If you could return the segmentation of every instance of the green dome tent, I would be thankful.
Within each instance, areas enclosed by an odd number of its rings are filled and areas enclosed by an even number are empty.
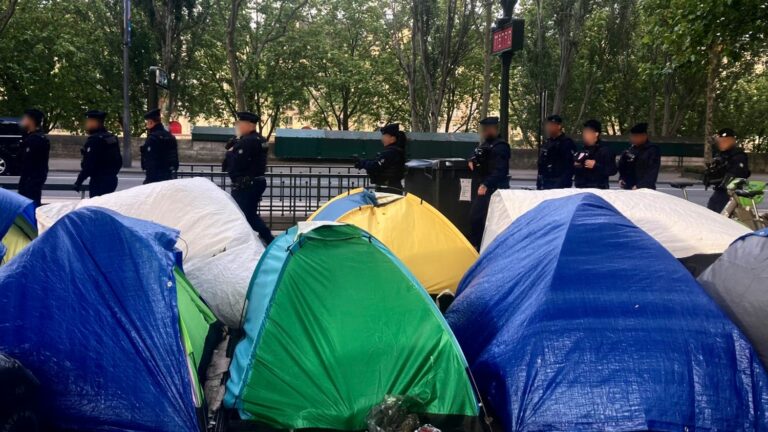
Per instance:
[[[411,410],[427,421],[473,422],[477,419],[478,407],[466,370],[466,363],[453,335],[425,290],[396,257],[371,235],[352,225],[314,222],[301,224],[289,230],[270,245],[260,261],[248,292],[244,326],[246,336],[237,346],[231,366],[225,401],[228,407],[238,409],[241,417],[279,428],[321,428],[341,430],[360,430],[366,428],[366,414],[387,396],[399,396],[411,401]]]

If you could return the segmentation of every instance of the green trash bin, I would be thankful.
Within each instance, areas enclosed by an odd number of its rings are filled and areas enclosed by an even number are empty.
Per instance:
[[[427,160],[423,159],[411,160],[406,163],[405,190],[421,198],[436,208],[447,218],[468,238],[471,227],[470,222],[471,190],[471,173],[465,159],[456,158]]]

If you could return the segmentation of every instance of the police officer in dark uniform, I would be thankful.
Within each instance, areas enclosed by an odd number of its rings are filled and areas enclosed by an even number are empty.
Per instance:
[[[479,250],[482,240],[491,195],[498,189],[509,189],[510,185],[509,172],[509,163],[511,152],[509,144],[499,137],[499,117],[489,117],[480,121],[480,133],[482,141],[476,148],[469,162],[469,167],[472,172],[472,179],[473,189],[477,188],[473,198],[470,213],[471,230],[470,237],[470,243]]]
[[[20,162],[21,168],[18,191],[22,195],[32,200],[37,206],[41,206],[42,189],[47,179],[50,147],[50,142],[41,129],[44,119],[44,115],[40,110],[33,108],[25,111],[21,121],[22,135],[22,141],[20,147]]]
[[[548,137],[547,141],[543,144],[539,155],[538,166],[537,189],[542,190],[565,188],[571,188],[573,183],[574,166],[573,161],[576,150],[576,146],[573,140],[563,132],[562,119],[559,115],[552,115],[546,118],[546,132]]]
[[[617,173],[616,158],[615,154],[609,147],[602,144],[600,139],[601,129],[601,125],[599,121],[595,120],[588,120],[584,125],[582,136],[584,144],[583,148],[575,154],[574,163],[575,174],[574,177],[575,188],[586,188],[609,189],[609,178]]]
[[[83,182],[90,177],[89,194],[91,198],[111,193],[116,190],[118,182],[118,174],[122,166],[122,157],[118,138],[106,130],[104,123],[107,113],[97,110],[92,110],[85,113],[86,119],[85,129],[89,135],[81,151],[82,156],[81,169],[74,185],[75,191],[80,191]]]
[[[160,119],[160,109],[153,109],[144,115],[146,128],[148,132],[147,138],[140,149],[141,153],[141,164],[142,168],[146,173],[144,184],[157,182],[174,179],[179,167],[178,150],[176,138],[166,130]]]
[[[406,160],[405,153],[407,138],[404,132],[400,131],[398,122],[386,125],[380,129],[381,135],[381,139],[384,149],[376,155],[375,159],[361,160],[356,160],[354,166],[358,169],[365,169],[372,183],[382,190],[403,190],[402,182],[405,175],[405,164]]]
[[[727,186],[733,179],[738,178],[746,179],[750,177],[751,173],[749,169],[748,157],[744,150],[737,145],[736,135],[733,129],[726,128],[719,131],[717,137],[717,145],[718,153],[707,167],[705,174],[705,186],[713,186],[714,191],[708,202],[707,208],[719,213],[723,210],[730,200],[727,190]]]
[[[622,189],[632,190],[645,188],[650,189],[655,189],[661,163],[661,152],[658,146],[650,142],[648,136],[648,123],[639,123],[631,128],[630,133],[630,137],[631,147],[623,152],[619,160],[618,168],[620,177],[619,184]]]
[[[225,165],[233,184],[231,194],[245,215],[253,230],[257,232],[262,241],[269,245],[274,239],[272,233],[258,214],[258,206],[266,189],[267,140],[255,130],[259,119],[255,114],[248,112],[238,112],[237,130],[239,138],[231,142],[231,146],[225,159]]]

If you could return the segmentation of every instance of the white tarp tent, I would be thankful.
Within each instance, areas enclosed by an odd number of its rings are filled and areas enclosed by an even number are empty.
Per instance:
[[[128,216],[148,220],[180,230],[180,239],[177,246],[184,254],[183,264],[186,275],[220,320],[230,327],[239,327],[245,295],[257,263],[265,248],[230,195],[208,180],[201,178],[193,178],[155,183],[136,187],[104,196],[73,202],[66,202],[47,205],[37,209],[38,228],[41,233],[70,211],[86,206],[97,206],[107,208]]]
[[[545,200],[586,192],[594,193],[607,201],[636,225],[652,236],[678,259],[699,255],[722,254],[732,242],[750,231],[744,226],[692,202],[653,190],[646,189],[631,191],[623,190],[559,189],[544,191],[514,190],[500,190],[494,193],[491,199],[481,250],[483,250],[516,219]]]

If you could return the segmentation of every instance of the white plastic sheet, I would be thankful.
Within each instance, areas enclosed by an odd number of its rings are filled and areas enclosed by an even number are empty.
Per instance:
[[[230,196],[209,180],[201,178],[193,178],[155,183],[136,187],[104,196],[73,202],[55,203],[37,209],[38,227],[41,233],[50,227],[63,215],[77,208],[88,206],[96,206],[108,208],[128,216],[147,220],[178,229],[181,234],[177,246],[184,254],[183,264],[186,275],[220,320],[230,327],[239,328],[243,304],[250,280],[264,248],[256,233],[252,230],[238,206]]]
[[[622,190],[568,189],[558,189],[545,191],[511,190],[500,190],[494,193],[491,199],[481,250],[482,251],[516,219],[545,200],[586,192],[594,193],[607,201],[636,225],[652,236],[677,258],[684,258],[699,254],[718,254],[724,252],[733,241],[750,231],[739,223],[728,219],[699,205],[671,195],[648,189],[630,191]]]

